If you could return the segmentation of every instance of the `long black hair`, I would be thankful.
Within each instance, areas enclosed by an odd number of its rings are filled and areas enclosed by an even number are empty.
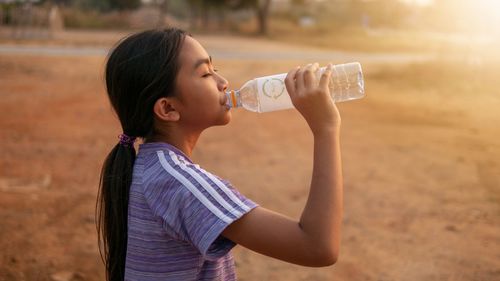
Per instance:
[[[159,98],[173,95],[175,90],[175,80],[180,66],[178,59],[181,47],[187,33],[181,30],[172,28],[161,30],[149,30],[134,34],[120,41],[108,56],[105,73],[107,92],[110,102],[118,117],[124,134],[131,137],[138,137],[146,140],[155,134],[154,125],[153,106]],[[118,143],[110,152],[104,162],[101,172],[99,190],[96,205],[96,224],[98,235],[99,249],[106,268],[106,280],[111,281],[124,280],[127,238],[128,204],[130,187],[132,180],[132,174],[136,153],[134,145],[125,145]]]

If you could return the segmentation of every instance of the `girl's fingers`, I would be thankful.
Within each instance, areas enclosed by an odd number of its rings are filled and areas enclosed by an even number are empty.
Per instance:
[[[331,78],[332,67],[333,67],[331,63],[330,62],[321,76],[319,84],[319,87],[324,89],[329,87],[330,78]]]
[[[300,68],[298,65],[297,67],[289,71],[285,79],[285,85],[290,97],[294,97],[296,93],[296,75]]]
[[[304,90],[305,86],[304,76],[311,64],[309,64],[299,70],[296,75],[296,88],[297,94],[301,94]]]
[[[308,89],[309,89],[315,86],[315,73],[318,67],[318,64],[316,63],[312,64],[309,64],[306,68],[304,72],[304,87]]]
[[[309,88],[311,87],[311,80],[314,78],[312,74],[311,67],[312,69],[312,64],[308,64],[304,70],[304,76],[303,74],[304,84],[304,88],[308,89]]]

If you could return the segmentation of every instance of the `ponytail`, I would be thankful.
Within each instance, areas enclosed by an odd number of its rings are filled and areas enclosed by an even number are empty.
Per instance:
[[[133,145],[127,146],[118,143],[107,156],[103,165],[101,172],[98,196],[96,206],[96,215],[99,249],[106,268],[106,280],[113,281],[120,281],[124,280],[124,274],[127,243],[127,233],[128,211],[129,194],[132,177],[133,166],[136,155]]]
[[[106,83],[107,93],[111,104],[119,119],[124,134],[120,135],[120,143],[116,145],[106,158],[101,171],[99,190],[96,205],[96,224],[99,248],[106,270],[106,281],[120,281],[124,280],[127,246],[127,232],[129,193],[132,180],[133,165],[135,160],[136,154],[133,144],[135,137],[139,137],[146,141],[155,133],[153,108],[155,102],[162,97],[174,95],[175,89],[175,81],[179,68],[178,58],[186,32],[175,28],[160,30],[149,30],[131,35],[119,42],[109,55],[106,65]]]

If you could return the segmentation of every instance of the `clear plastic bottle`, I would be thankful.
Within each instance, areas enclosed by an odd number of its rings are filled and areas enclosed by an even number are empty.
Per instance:
[[[293,105],[286,89],[284,81],[287,73],[257,78],[248,81],[238,90],[232,90],[226,91],[227,101],[227,106],[231,108],[242,107],[250,111],[259,113],[279,110],[292,108]],[[332,74],[329,84],[330,92],[334,101],[339,102],[362,98],[365,96],[364,87],[364,83],[361,66],[357,61],[352,63],[334,65],[332,69]],[[322,67],[316,73],[319,82],[319,78],[327,67]]]

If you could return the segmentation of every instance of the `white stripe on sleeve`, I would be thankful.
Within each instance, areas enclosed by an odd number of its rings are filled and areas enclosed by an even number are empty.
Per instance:
[[[217,178],[211,174],[203,170],[206,175],[229,197],[234,203],[238,205],[246,212],[247,212],[251,209],[246,205],[221,181]]]
[[[197,169],[199,171],[206,175],[209,178],[229,197],[232,201],[246,212],[247,212],[251,209],[241,201],[224,183],[212,174],[208,172],[199,166],[200,165],[193,164]],[[172,152],[169,152],[172,154],[176,156],[178,157],[176,157],[172,157],[173,161],[177,164],[179,165],[183,164],[179,161],[178,156],[180,159],[181,158],[185,161],[182,157],[183,156],[179,156]]]
[[[170,151],[169,154],[171,158],[182,170],[186,172],[194,178],[213,198],[222,206],[228,211],[236,217],[242,216],[242,213],[229,204],[214,188],[212,185],[211,185],[194,170],[178,160],[177,156],[174,152]]]
[[[157,151],[157,155],[162,166],[165,170],[185,186],[197,199],[215,215],[219,218],[226,223],[229,223],[233,220],[227,216],[222,212],[205,197],[192,183],[170,165],[166,159],[164,153],[161,151]]]

